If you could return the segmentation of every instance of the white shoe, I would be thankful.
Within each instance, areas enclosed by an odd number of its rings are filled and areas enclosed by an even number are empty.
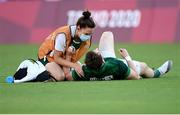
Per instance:
[[[158,69],[161,74],[162,75],[163,75],[168,72],[172,69],[173,64],[172,60],[170,60],[166,61],[163,65],[161,65]]]

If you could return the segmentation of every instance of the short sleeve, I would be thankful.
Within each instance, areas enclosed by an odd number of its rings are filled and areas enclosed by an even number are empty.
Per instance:
[[[66,47],[66,39],[65,34],[58,34],[56,38],[55,45],[55,50],[64,52]]]
[[[121,77],[122,75],[124,79],[128,77],[130,73],[130,69],[124,62],[120,61],[119,66],[120,69],[118,69],[122,71],[120,71]]]

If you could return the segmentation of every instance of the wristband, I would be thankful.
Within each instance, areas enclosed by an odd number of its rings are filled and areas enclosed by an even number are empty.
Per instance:
[[[126,56],[125,59],[127,61],[131,61],[132,60],[130,56]]]

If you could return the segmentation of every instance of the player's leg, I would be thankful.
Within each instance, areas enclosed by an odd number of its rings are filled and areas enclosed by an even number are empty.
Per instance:
[[[140,62],[137,61],[138,64],[139,62],[140,67],[140,76],[144,77],[145,78],[153,78],[154,76],[154,70],[148,66],[145,62]]]
[[[103,58],[111,57],[115,57],[113,58],[117,57],[115,56],[114,47],[114,40],[113,33],[109,31],[105,32],[104,31],[100,39],[99,45],[99,49],[98,49],[101,54]]]
[[[130,72],[127,78],[129,80],[138,80],[142,78],[138,75],[140,74],[137,74],[137,72],[130,68]]]
[[[142,64],[138,61],[133,60],[133,62],[135,66],[136,71],[138,75],[141,75],[141,73],[143,66],[140,65]],[[129,66],[126,60],[124,59],[117,58],[119,59],[117,60],[120,60],[124,62],[127,66]]]
[[[169,60],[167,61],[158,68],[159,69],[154,70],[147,65],[147,64],[143,62],[139,62],[141,67],[141,70],[140,75],[147,78],[157,78],[163,75],[171,70],[172,66],[172,62],[173,61]]]
[[[47,63],[45,66],[48,72],[50,72],[53,77],[58,81],[62,81],[66,78],[65,77],[64,73],[62,69],[58,64],[54,62],[49,62],[51,63]]]

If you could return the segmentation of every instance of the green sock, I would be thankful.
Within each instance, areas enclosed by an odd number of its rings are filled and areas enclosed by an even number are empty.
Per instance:
[[[155,70],[154,73],[154,78],[159,78],[161,74],[159,71],[160,70]]]

